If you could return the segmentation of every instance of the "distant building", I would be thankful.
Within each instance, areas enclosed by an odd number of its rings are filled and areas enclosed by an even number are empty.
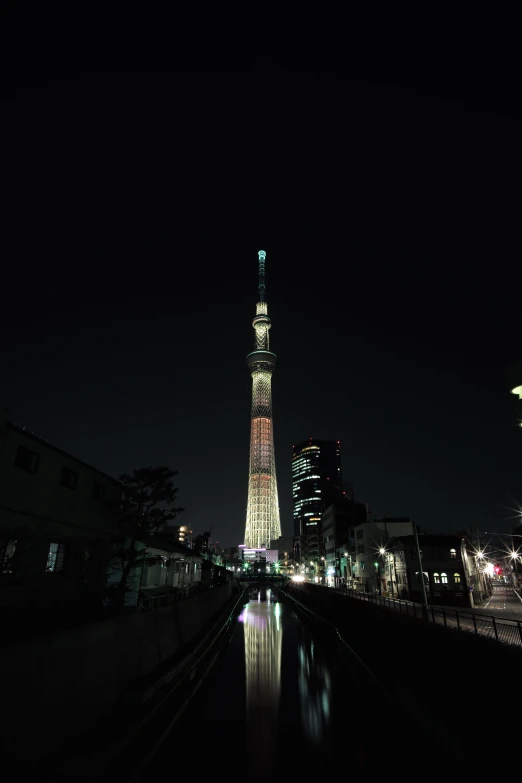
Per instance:
[[[332,503],[339,494],[343,493],[340,448],[340,441],[326,441],[311,438],[292,447],[292,482],[294,535],[297,559],[301,562],[320,563],[323,552],[322,513],[324,508]]]
[[[284,558],[288,560],[293,560],[294,556],[294,541],[292,537],[281,536],[277,539],[272,540],[270,543],[270,550],[277,551],[279,560]]]
[[[364,525],[367,517],[366,505],[355,501],[351,495],[328,506],[322,513],[323,544],[325,561],[325,583],[335,588],[341,585],[349,585],[351,581],[352,570],[349,566],[350,558],[355,562],[355,529],[360,525]]]
[[[224,548],[222,555],[222,562],[223,566],[233,572],[241,571],[242,557],[242,550],[237,546]]]
[[[200,552],[208,554],[212,554],[212,544],[211,533],[208,531],[206,531],[202,534],[198,534],[194,541],[194,549]]]
[[[0,542],[1,572],[0,610],[14,612],[27,609],[41,617],[64,612],[73,605],[75,613],[101,614],[106,569],[111,539],[117,530],[115,511],[122,494],[119,481],[9,421],[0,422]]]

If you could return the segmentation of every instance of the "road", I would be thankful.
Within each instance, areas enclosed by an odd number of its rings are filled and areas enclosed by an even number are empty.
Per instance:
[[[474,611],[478,614],[485,614],[494,615],[504,619],[522,620],[522,601],[518,596],[513,589],[506,586],[499,587],[495,586],[493,596],[483,608],[479,607]]]

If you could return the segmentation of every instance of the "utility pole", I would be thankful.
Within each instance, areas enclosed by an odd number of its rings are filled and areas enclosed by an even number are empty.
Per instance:
[[[412,525],[417,555],[419,571],[419,576],[421,587],[423,620],[428,621],[429,619],[428,608],[428,604],[422,564],[422,556],[419,543],[417,527],[415,523],[412,520]]]

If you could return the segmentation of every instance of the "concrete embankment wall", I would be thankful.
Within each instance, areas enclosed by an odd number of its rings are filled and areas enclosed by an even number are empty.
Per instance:
[[[147,675],[186,645],[217,615],[232,595],[232,584],[228,583],[208,592],[161,608],[105,620],[82,627],[58,632],[45,639],[37,639],[15,644],[0,650],[0,670],[3,676],[2,701],[6,724],[2,732],[2,743],[8,752],[14,752],[22,758],[37,758],[59,747],[63,740],[78,735],[91,728],[93,724],[111,711],[123,690],[136,678]]]
[[[411,725],[419,721],[433,737],[433,759],[437,758],[437,743],[447,741],[458,747],[470,770],[489,772],[499,760],[493,748],[512,749],[519,746],[522,727],[518,703],[522,662],[522,648],[509,647],[488,639],[434,625],[355,599],[344,597],[327,588],[309,585],[284,588],[301,602],[336,625],[347,642],[379,679],[407,709],[411,717]],[[407,720],[400,723],[392,711],[383,704],[375,704],[375,725],[366,727],[372,731],[390,733],[397,738],[398,745],[407,738],[410,725]]]

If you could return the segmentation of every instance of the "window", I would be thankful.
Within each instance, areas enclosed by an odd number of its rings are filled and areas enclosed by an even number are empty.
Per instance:
[[[360,567],[361,569],[365,569],[365,563],[364,561],[360,561]]]
[[[50,544],[48,554],[46,570],[48,572],[54,572],[63,570],[65,558],[66,550],[65,544],[54,542]]]
[[[439,584],[440,584],[440,576],[438,573],[434,573],[433,576],[434,583]]]
[[[99,500],[105,500],[106,496],[106,486],[98,482],[94,482],[93,487],[92,497]]]
[[[67,467],[62,467],[61,477],[60,481],[60,485],[75,490],[77,485],[78,474],[73,470]]]
[[[362,529],[358,529],[360,530],[357,530],[357,539],[359,539],[363,538],[364,534],[364,531]]]
[[[446,573],[441,573],[441,580],[442,584],[448,584],[448,578]]]
[[[359,554],[364,554],[365,548],[364,544],[360,545],[359,544],[357,550]]]
[[[0,541],[0,559],[1,573],[7,574],[14,573],[10,567],[10,563],[15,553],[17,540],[13,539],[4,540]]]
[[[34,474],[37,472],[40,458],[41,455],[19,444],[15,462],[15,466]]]
[[[451,550],[450,548],[450,558],[452,559],[456,559],[456,550],[452,548]]]
[[[455,584],[460,584],[461,582],[461,578],[460,573],[456,572],[455,574],[454,572],[454,580]]]

